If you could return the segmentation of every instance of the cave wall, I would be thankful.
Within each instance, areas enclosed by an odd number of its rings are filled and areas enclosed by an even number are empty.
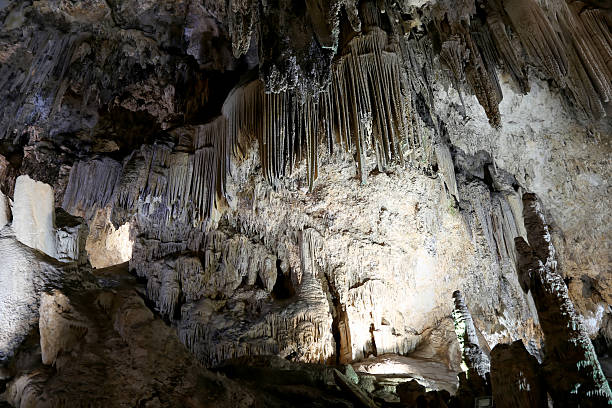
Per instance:
[[[520,198],[526,190],[538,194],[549,217],[562,273],[593,337],[605,326],[610,314],[609,214],[610,132],[610,10],[560,1],[404,2],[305,1],[302,8],[288,2],[231,1],[89,2],[84,7],[67,2],[9,2],[0,9],[1,34],[0,188],[9,197],[16,198],[15,180],[20,173],[53,186],[55,205],[87,220],[90,228],[88,246],[93,267],[128,260],[128,256],[112,246],[116,239],[132,247],[129,269],[146,280],[146,296],[197,357],[210,366],[234,356],[270,353],[301,361],[347,361],[385,352],[420,353],[457,365],[452,328],[450,293],[461,288],[486,346],[518,339],[539,348],[541,335],[531,297],[522,293],[516,274],[515,237],[526,237]],[[112,236],[123,227],[121,239]]]

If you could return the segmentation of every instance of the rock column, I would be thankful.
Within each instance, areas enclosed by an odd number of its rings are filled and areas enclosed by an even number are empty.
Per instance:
[[[567,286],[556,270],[555,252],[543,213],[535,195],[526,193],[523,197],[523,212],[529,245],[521,236],[515,239],[518,257],[518,271],[520,279],[531,292],[538,314],[545,341],[545,356],[542,367],[542,375],[546,384],[547,390],[553,399],[555,407],[593,407],[612,406],[612,393],[600,366],[592,344],[568,295]]]
[[[476,397],[491,396],[488,374],[490,369],[490,362],[488,356],[481,350],[475,326],[471,315],[459,290],[453,293],[454,304],[453,317],[455,329],[462,353],[462,367],[464,371],[458,375],[460,384],[457,396],[462,407],[469,407],[474,405],[474,400]]]

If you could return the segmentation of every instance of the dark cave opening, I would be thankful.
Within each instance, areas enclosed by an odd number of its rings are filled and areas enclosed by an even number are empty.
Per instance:
[[[281,261],[277,260],[276,262],[277,278],[276,282],[271,293],[273,299],[278,300],[284,300],[292,298],[296,293],[295,289],[291,280],[291,277],[284,274],[281,268]]]

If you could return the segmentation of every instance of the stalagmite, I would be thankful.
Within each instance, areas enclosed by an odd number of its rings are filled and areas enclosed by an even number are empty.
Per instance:
[[[489,359],[481,349],[472,317],[459,290],[453,293],[454,304],[453,319],[455,323],[455,329],[463,355],[462,366],[467,373],[469,379],[474,374],[486,382],[486,376],[490,369],[490,363]]]
[[[545,408],[549,406],[543,379],[539,371],[539,365],[537,359],[528,353],[520,339],[510,344],[499,344],[491,351],[491,384],[495,406],[501,408]]]
[[[272,291],[277,279],[276,260],[268,255],[263,247],[255,245],[244,239],[224,240],[222,236],[212,235],[208,240],[208,247],[202,263],[194,258],[178,258],[176,267],[180,272],[180,286],[185,292],[188,302],[182,307],[179,334],[183,342],[200,359],[208,365],[216,365],[225,359],[254,354],[270,354],[291,355],[299,361],[325,361],[334,354],[333,337],[331,331],[331,317],[327,300],[321,291],[316,254],[317,240],[315,233],[308,230],[301,233],[302,263],[302,273],[298,296],[294,294],[287,298],[281,298],[285,307],[281,308],[269,300],[267,291]],[[260,309],[260,313],[252,312],[253,321],[238,323],[231,320],[232,309],[226,311],[226,306]],[[246,299],[232,296],[243,285],[256,285],[260,280],[263,288],[254,292],[255,298],[245,304]],[[290,276],[283,279],[296,279]],[[160,291],[157,296],[164,297]]]
[[[454,309],[452,314],[454,322],[456,335],[459,342],[462,355],[462,361],[461,366],[464,371],[459,375],[459,384],[458,397],[461,402],[461,406],[466,408],[474,405],[474,399],[480,397],[491,395],[491,388],[489,379],[490,361],[488,356],[481,349],[472,317],[459,290],[453,292],[454,305]]]
[[[557,271],[557,263],[550,233],[540,203],[534,194],[523,194],[523,211],[529,244],[521,237],[515,239],[519,264],[519,274],[522,280],[527,282],[537,309],[540,323],[544,334],[545,354],[542,371],[547,390],[556,405],[567,406],[602,407],[612,403],[612,393],[600,366],[595,350],[584,328],[581,317],[577,314],[568,295],[567,286]]]

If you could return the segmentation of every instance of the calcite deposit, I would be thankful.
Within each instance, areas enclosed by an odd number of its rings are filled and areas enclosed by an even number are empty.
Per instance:
[[[612,113],[612,7],[604,1],[526,0],[163,0],[4,0],[0,4],[0,402],[18,406],[383,406],[397,404],[468,406],[490,400],[499,406],[547,405],[547,393],[556,406],[611,404],[607,358],[612,342],[612,280],[610,256],[610,200]]]

